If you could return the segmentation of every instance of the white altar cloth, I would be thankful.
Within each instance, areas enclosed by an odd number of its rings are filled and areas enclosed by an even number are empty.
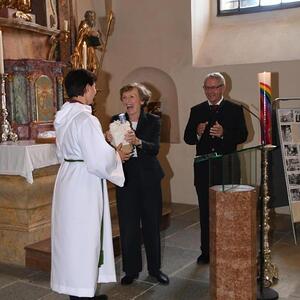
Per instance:
[[[60,164],[56,155],[56,144],[35,144],[35,141],[25,140],[27,141],[7,142],[0,143],[0,175],[17,175],[25,177],[28,183],[33,184],[33,176],[32,172],[35,169],[46,167],[51,165]]]

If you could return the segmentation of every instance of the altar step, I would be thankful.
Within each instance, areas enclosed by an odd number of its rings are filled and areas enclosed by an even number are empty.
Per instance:
[[[51,238],[44,240],[30,245],[25,247],[25,264],[27,268],[43,271],[49,272],[51,269]],[[113,240],[114,247],[115,253],[114,251],[116,257],[120,254],[119,237],[115,237]]]
[[[51,238],[43,240],[25,247],[25,264],[27,268],[38,270],[49,272],[51,269]],[[114,252],[115,256],[120,255],[120,243],[119,228],[117,220],[112,219],[112,224],[113,240]],[[164,208],[163,212],[162,223],[161,229],[164,229],[168,227],[170,223],[170,216],[171,208]]]

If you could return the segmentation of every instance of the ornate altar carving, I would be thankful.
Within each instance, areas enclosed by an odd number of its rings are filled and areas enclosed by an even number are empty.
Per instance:
[[[15,128],[20,139],[35,139],[38,133],[47,130],[51,130],[53,126],[52,123],[56,110],[60,108],[63,102],[62,69],[64,64],[59,62],[40,60],[26,59],[15,60],[9,59],[5,61],[5,69],[8,74],[8,80],[6,88],[7,100],[7,107],[12,126]]]
[[[35,21],[35,16],[31,14],[30,15],[31,9],[31,0],[0,0],[0,9],[1,9],[0,13],[1,17],[10,17],[20,19],[31,22],[31,21]]]

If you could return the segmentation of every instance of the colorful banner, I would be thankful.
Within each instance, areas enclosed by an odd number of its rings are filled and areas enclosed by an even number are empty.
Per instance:
[[[272,144],[272,109],[271,98],[272,94],[271,83],[271,72],[263,72],[258,74],[259,85],[260,91],[260,111],[261,133],[261,143],[266,145],[268,144]]]

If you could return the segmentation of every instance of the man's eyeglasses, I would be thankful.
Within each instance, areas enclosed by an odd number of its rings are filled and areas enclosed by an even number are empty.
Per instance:
[[[203,86],[204,90],[208,90],[206,91],[211,90],[215,90],[223,86],[223,84],[221,84],[217,86]]]

